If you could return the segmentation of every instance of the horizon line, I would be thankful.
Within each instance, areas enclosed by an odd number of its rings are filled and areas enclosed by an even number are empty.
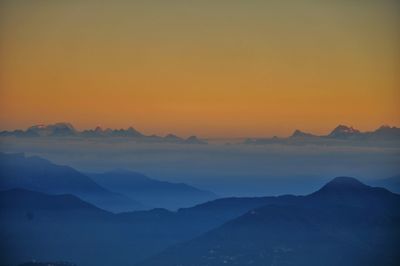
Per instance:
[[[272,138],[276,137],[281,138],[286,138],[291,136],[297,131],[304,133],[311,134],[317,136],[326,136],[339,126],[343,126],[357,130],[361,133],[373,132],[383,127],[400,128],[400,126],[396,125],[391,125],[384,123],[380,124],[379,126],[375,126],[373,130],[361,130],[357,127],[344,123],[340,123],[330,129],[329,129],[322,134],[314,133],[310,130],[310,131],[298,128],[292,129],[290,134],[286,135],[277,135],[277,134],[257,136],[225,136],[216,136],[203,136],[202,139],[241,139],[264,138]],[[77,132],[81,132],[89,130],[95,130],[97,127],[104,131],[109,129],[114,130],[127,130],[131,128],[137,131],[145,136],[150,136],[154,135],[159,136],[166,136],[170,134],[178,136],[180,135],[172,132],[174,131],[169,131],[169,133],[160,134],[158,133],[144,133],[144,131],[138,129],[133,125],[125,127],[104,127],[99,125],[92,127],[87,127],[83,128],[74,126],[74,124],[70,122],[62,122],[58,122],[44,123],[37,123],[27,127],[23,128],[5,129],[0,127],[0,133],[5,131],[12,132],[18,130],[25,131],[33,127],[42,126],[48,126],[60,124],[64,124],[72,126]],[[194,136],[199,137],[199,134],[183,134],[187,137]]]

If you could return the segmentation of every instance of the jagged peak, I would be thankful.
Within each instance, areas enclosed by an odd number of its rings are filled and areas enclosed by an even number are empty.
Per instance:
[[[332,132],[328,135],[332,137],[345,136],[352,135],[362,133],[357,129],[355,129],[355,128],[351,126],[348,126],[341,124],[334,129],[333,128]]]
[[[28,128],[28,130],[31,129],[39,129],[39,130],[43,129],[60,128],[67,128],[75,131],[75,130],[74,126],[70,123],[66,122],[56,122],[58,123],[48,124],[40,124],[34,125]]]

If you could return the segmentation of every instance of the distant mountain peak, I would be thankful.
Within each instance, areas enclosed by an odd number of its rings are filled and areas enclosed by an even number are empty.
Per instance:
[[[361,187],[368,187],[357,179],[353,177],[341,176],[340,177],[336,177],[325,185],[328,186],[344,186]]]
[[[296,129],[290,137],[292,138],[301,137],[310,137],[314,136],[313,134],[307,133],[300,130]]]
[[[175,135],[170,133],[171,134],[167,134],[164,138],[164,139],[169,141],[178,142],[183,141],[183,139]]]
[[[26,131],[38,136],[60,136],[73,135],[77,133],[76,129],[74,128],[72,124],[64,122],[59,122],[57,123],[45,125],[46,124],[40,124],[29,127]]]
[[[198,138],[196,137],[198,136],[191,136],[187,138],[184,142],[188,144],[208,144],[205,141],[201,140]]]
[[[339,125],[327,136],[332,137],[346,137],[359,134],[361,133],[360,131],[356,129],[351,126],[341,125]]]
[[[395,128],[397,127],[392,127],[389,125],[386,124],[381,126],[377,129],[379,130],[380,129],[388,129]]]
[[[127,131],[131,133],[142,135],[140,132],[131,126],[129,127],[128,127]]]
[[[374,133],[378,135],[383,135],[387,137],[390,136],[399,137],[400,135],[400,128],[394,127],[394,126],[392,127],[388,125],[383,125],[377,129],[372,133]]]

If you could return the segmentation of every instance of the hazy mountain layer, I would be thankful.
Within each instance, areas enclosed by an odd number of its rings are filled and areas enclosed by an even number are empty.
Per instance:
[[[120,194],[112,192],[95,183],[92,179],[70,167],[54,164],[49,161],[39,157],[27,157],[23,154],[8,154],[0,153],[0,190],[19,188],[48,193],[53,194],[61,194],[66,193],[75,195],[105,209],[113,211],[126,211],[145,208],[145,206],[137,201]]]
[[[159,208],[176,209],[190,206],[214,199],[218,196],[210,192],[201,190],[183,183],[173,183],[152,179],[140,173],[126,170],[115,170],[97,174],[88,174],[94,181],[102,186],[111,190],[128,196],[138,200],[148,206],[151,206]]]

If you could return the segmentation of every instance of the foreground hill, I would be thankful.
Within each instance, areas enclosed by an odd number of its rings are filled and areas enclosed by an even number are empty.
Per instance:
[[[375,188],[367,186],[354,179],[342,177],[335,179],[316,192],[308,196],[298,198],[291,202],[277,202],[252,210],[197,238],[170,248],[138,265],[319,265],[397,265],[400,260],[397,248],[400,243],[400,196],[381,188]]]
[[[132,265],[141,261],[140,265],[254,265],[335,265],[351,265],[371,260],[376,265],[390,265],[396,259],[394,251],[399,243],[399,224],[400,196],[384,189],[369,187],[351,178],[336,178],[318,191],[307,196],[290,196],[251,198],[229,198],[216,200],[174,212],[163,209],[114,214],[85,203],[73,196],[45,195],[41,193],[23,190],[0,191],[0,239],[0,262],[12,265],[32,260],[43,261],[68,261],[81,266]]]
[[[201,190],[183,183],[173,183],[152,179],[140,173],[126,170],[116,170],[98,174],[88,174],[94,181],[102,186],[111,190],[128,196],[136,199],[148,206],[151,206],[159,208],[176,209],[190,206],[215,199],[216,195],[210,192]]]
[[[113,211],[125,211],[145,208],[142,204],[125,196],[110,191],[95,183],[92,179],[85,175],[68,166],[57,165],[45,159],[35,156],[27,157],[23,154],[10,154],[0,153],[0,190],[19,188],[47,193],[54,194],[72,194],[103,208]]]
[[[84,266],[130,265],[156,254],[167,247],[200,235],[231,219],[239,216],[251,209],[262,205],[272,198],[266,197],[262,199],[254,198],[243,199],[244,204],[240,204],[241,198],[220,200],[173,212],[163,209],[155,209],[147,211],[139,211],[116,214],[105,211],[86,203],[72,195],[51,195],[20,189],[14,189],[6,191],[0,191],[0,240],[0,258],[1,262],[12,265],[35,259],[37,261],[69,261]]]

